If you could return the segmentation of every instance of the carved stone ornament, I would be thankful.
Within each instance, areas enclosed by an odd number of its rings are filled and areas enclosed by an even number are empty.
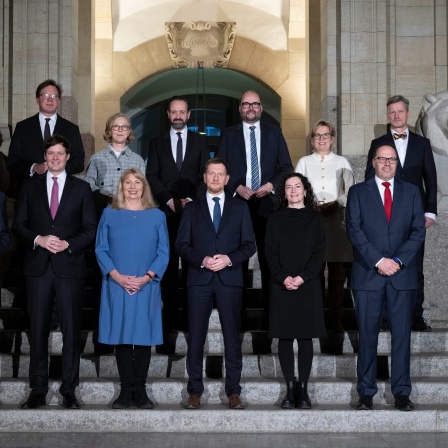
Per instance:
[[[196,22],[165,22],[166,35],[169,51],[175,68],[183,67],[192,68],[200,67],[205,68],[227,68],[234,42],[236,25],[236,22],[207,22],[200,21]]]

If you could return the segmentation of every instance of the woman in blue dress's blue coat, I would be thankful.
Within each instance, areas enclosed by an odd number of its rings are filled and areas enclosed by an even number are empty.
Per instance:
[[[169,256],[168,236],[165,215],[157,208],[144,174],[136,169],[128,169],[122,175],[112,205],[104,210],[99,224],[96,241],[96,255],[103,275],[100,312],[99,335],[99,342],[114,345],[121,386],[120,396],[114,401],[112,408],[125,409],[134,403],[138,408],[153,409],[153,404],[146,394],[146,381],[151,355],[151,346],[163,343],[161,312],[161,300],[160,281],[167,267]]]

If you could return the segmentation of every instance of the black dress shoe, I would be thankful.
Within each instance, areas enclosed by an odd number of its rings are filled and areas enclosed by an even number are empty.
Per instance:
[[[358,411],[359,410],[372,410],[373,406],[373,397],[371,396],[365,395],[361,395],[358,402],[356,407]]]
[[[419,316],[414,318],[412,325],[412,329],[413,331],[424,332],[430,332],[432,331],[432,327],[427,324],[425,319],[421,316]]]
[[[38,408],[46,405],[46,401],[45,397],[47,396],[41,394],[31,393],[28,398],[26,402],[20,407],[23,409],[36,409]]]
[[[63,406],[68,409],[80,409],[80,405],[76,397],[74,392],[69,392],[63,395]]]
[[[413,411],[414,409],[414,405],[412,401],[410,400],[408,396],[404,395],[400,395],[400,396],[395,397],[395,407],[401,411]]]

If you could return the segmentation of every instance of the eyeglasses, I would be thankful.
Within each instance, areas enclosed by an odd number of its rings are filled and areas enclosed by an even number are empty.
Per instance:
[[[38,96],[40,96],[48,100],[49,99],[50,99],[54,100],[59,99],[59,95],[54,93],[42,93]]]
[[[112,130],[117,131],[127,131],[131,128],[130,127],[129,125],[113,125],[111,126]]]
[[[321,133],[317,133],[313,135],[313,138],[318,140],[323,139],[325,140],[330,138],[331,136],[331,134],[329,133],[325,133],[319,134]]]
[[[259,109],[261,107],[261,103],[259,102],[254,102],[250,103],[248,102],[244,102],[240,104],[243,109],[249,109],[251,106],[254,109]]]
[[[388,157],[390,158],[382,157],[375,157],[375,160],[382,164],[388,162],[390,163],[388,164],[396,164],[398,160],[398,158],[394,157]]]

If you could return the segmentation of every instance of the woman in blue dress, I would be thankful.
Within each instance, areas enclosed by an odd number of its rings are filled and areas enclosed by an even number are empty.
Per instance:
[[[161,297],[160,282],[168,264],[169,254],[168,236],[165,215],[157,208],[145,177],[142,172],[136,169],[128,169],[122,175],[112,205],[104,210],[98,228],[96,242],[96,254],[103,276],[100,311],[99,338],[100,343],[115,345],[115,353],[121,386],[120,395],[113,403],[113,409],[124,409],[132,405],[145,409],[151,409],[155,406],[146,394],[146,382],[151,356],[151,346],[163,343],[161,312]]]

